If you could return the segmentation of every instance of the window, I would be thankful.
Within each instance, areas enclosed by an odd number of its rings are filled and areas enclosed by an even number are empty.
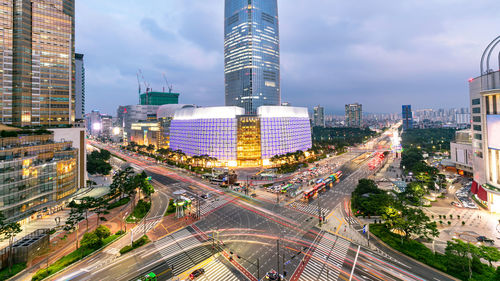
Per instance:
[[[479,105],[480,103],[480,99],[478,98],[476,99],[472,99],[472,105]]]
[[[480,108],[481,107],[476,107],[472,108],[472,113],[481,113]]]
[[[480,134],[474,134],[474,138],[477,140],[482,140],[482,135]]]
[[[479,116],[473,116],[473,122],[481,122],[481,117]]]
[[[474,125],[473,128],[475,131],[481,131],[481,125]]]

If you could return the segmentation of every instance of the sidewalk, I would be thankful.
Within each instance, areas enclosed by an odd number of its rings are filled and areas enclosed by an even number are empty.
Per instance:
[[[49,253],[39,256],[28,262],[26,270],[20,273],[20,276],[15,276],[21,280],[26,280],[40,269],[45,268],[55,262],[62,257],[72,252],[76,249],[76,243],[75,239],[76,235],[76,231],[72,233],[66,233],[66,231],[60,231],[51,236]],[[100,225],[103,225],[109,228],[112,234],[113,234],[120,230],[122,226],[122,218],[124,213],[122,210],[129,208],[127,205],[110,210],[110,214],[104,215],[107,221],[101,221]],[[88,217],[88,232],[93,231],[97,226],[97,215],[93,214]],[[80,241],[87,230],[87,221],[83,220],[79,224],[78,236]],[[127,229],[133,228],[136,224],[127,224]]]

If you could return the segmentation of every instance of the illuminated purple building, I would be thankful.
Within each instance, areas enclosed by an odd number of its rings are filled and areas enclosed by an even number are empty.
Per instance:
[[[252,167],[269,165],[269,159],[276,155],[280,155],[299,150],[305,151],[311,148],[312,144],[311,137],[311,130],[307,108],[276,106],[262,106],[258,108],[256,115],[246,115],[243,108],[231,106],[228,107],[185,108],[178,110],[175,114],[170,127],[171,137],[170,148],[174,150],[180,150],[190,156],[201,155],[207,155],[217,158],[220,165],[227,166]]]

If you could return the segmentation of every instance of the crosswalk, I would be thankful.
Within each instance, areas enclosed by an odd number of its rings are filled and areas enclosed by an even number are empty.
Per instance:
[[[313,204],[306,204],[299,202],[294,202],[287,206],[312,215],[318,216],[318,206]],[[330,210],[326,208],[321,208],[323,216],[324,215],[326,215],[330,213]]]
[[[174,267],[173,272],[174,275],[178,275],[198,264],[210,257],[212,254],[210,250],[206,247],[202,246],[202,244],[188,229],[183,229],[165,238],[158,241],[154,244],[156,248],[167,264]]]
[[[236,281],[240,280],[229,268],[220,261],[218,260],[214,260],[203,266],[205,273],[200,277],[196,280],[211,281]]]
[[[200,209],[201,216],[205,216],[204,215],[209,213],[213,210],[227,203],[228,201],[224,198],[217,198],[210,202],[208,202],[206,203],[201,206]]]
[[[350,242],[327,232],[323,232],[319,234],[324,236],[318,241],[317,248],[312,253],[311,259],[310,259],[300,277],[300,280],[309,281],[327,281],[338,280],[343,264],[350,246]]]
[[[146,219],[146,221],[140,222],[132,231],[134,239],[135,240],[142,236],[150,230],[154,228],[161,220],[161,218],[157,218],[153,219]]]

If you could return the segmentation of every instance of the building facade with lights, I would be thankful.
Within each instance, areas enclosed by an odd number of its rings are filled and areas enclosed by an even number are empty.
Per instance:
[[[278,7],[277,0],[225,0],[224,42],[225,106],[238,106],[244,108],[246,114],[255,114],[258,107],[265,105],[281,105],[280,82],[280,60]]]
[[[404,130],[413,129],[413,115],[411,107],[411,105],[402,105],[402,112],[403,128]]]
[[[500,35],[487,47],[483,54],[481,61],[481,76],[469,79],[470,97],[470,102],[472,122],[471,126],[472,132],[473,164],[474,178],[471,189],[472,193],[487,206],[490,211],[500,213],[500,71],[491,71],[489,58],[500,40]]]
[[[353,103],[355,104],[349,104],[345,105],[345,126],[347,127],[351,127],[358,128],[362,126],[362,105],[358,103]]]
[[[28,222],[43,215],[52,213],[61,209],[68,197],[76,192],[78,185],[78,152],[72,145],[72,141],[64,141],[58,142],[54,141],[54,133],[47,131],[35,131],[13,130],[9,129],[0,140],[0,210],[10,221]]]
[[[75,31],[75,0],[32,1],[16,0],[5,0],[0,7],[0,24],[2,28],[2,50],[0,54],[0,82],[1,92],[0,122],[4,124],[12,124],[18,126],[47,126],[51,127],[72,124],[75,119],[75,63],[74,59]]]
[[[300,150],[305,151],[312,147],[311,130],[307,108],[275,106],[262,106],[258,108],[256,114],[246,114],[244,108],[233,106],[225,107],[186,108],[176,111],[170,127],[170,149],[175,150],[180,150],[189,156],[204,155],[217,158],[217,165],[232,167],[254,167],[269,166],[271,158],[276,155],[280,155]]]

